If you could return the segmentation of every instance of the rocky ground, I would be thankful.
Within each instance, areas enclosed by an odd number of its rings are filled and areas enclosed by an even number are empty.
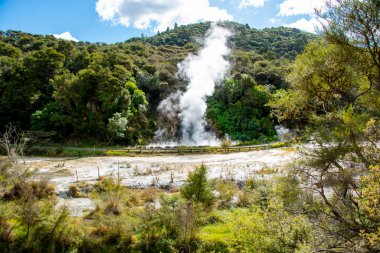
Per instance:
[[[83,209],[88,208],[92,208],[94,204],[89,199],[83,198],[72,199],[66,196],[71,184],[78,182],[84,182],[92,184],[97,181],[99,176],[111,176],[120,179],[123,185],[136,188],[145,188],[153,186],[163,188],[173,188],[180,187],[185,181],[189,172],[193,170],[198,166],[203,163],[208,167],[208,179],[218,178],[225,179],[231,179],[243,184],[247,179],[255,177],[267,177],[280,172],[284,166],[293,160],[298,156],[293,148],[279,148],[275,149],[246,152],[225,154],[173,155],[169,156],[129,157],[102,157],[70,158],[26,158],[26,162],[33,168],[37,169],[37,175],[42,178],[46,178],[52,183],[56,185],[57,193],[60,198],[60,205],[66,205],[71,208],[73,215],[81,215]]]

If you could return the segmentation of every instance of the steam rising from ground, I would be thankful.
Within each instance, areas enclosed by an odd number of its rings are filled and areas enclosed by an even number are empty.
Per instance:
[[[214,134],[205,131],[206,122],[205,121],[205,115],[207,107],[206,100],[206,96],[212,95],[216,84],[222,81],[229,67],[229,62],[223,58],[228,55],[230,51],[227,45],[227,39],[231,35],[230,31],[214,24],[206,34],[205,45],[197,55],[190,54],[185,60],[178,65],[180,74],[188,78],[189,82],[186,92],[180,97],[180,107],[181,129],[182,133],[181,140],[181,145],[214,145],[219,143]]]
[[[228,55],[230,51],[227,45],[227,38],[231,36],[231,32],[225,28],[213,24],[206,34],[204,46],[197,55],[189,54],[185,60],[178,64],[178,75],[188,81],[187,89],[183,94],[175,93],[162,101],[158,109],[162,113],[166,113],[165,117],[169,119],[174,118],[172,114],[176,112],[179,117],[180,123],[180,138],[176,144],[190,146],[218,145],[219,141],[213,132],[206,131],[206,125],[205,115],[207,107],[206,100],[207,96],[212,96],[216,85],[222,82],[229,68],[230,64],[224,57]],[[169,140],[167,134],[174,133],[172,129],[159,129],[156,133],[156,140],[160,142]]]

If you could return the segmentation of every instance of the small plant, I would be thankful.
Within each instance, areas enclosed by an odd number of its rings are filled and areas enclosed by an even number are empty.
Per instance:
[[[223,139],[220,145],[222,148],[227,148],[231,146],[232,145],[232,141],[231,140],[228,136],[224,139]]]
[[[135,166],[133,169],[133,175],[136,176],[137,176],[141,175],[141,171],[140,173],[138,166]]]
[[[3,199],[8,200],[12,200],[21,199],[26,197],[31,196],[36,199],[42,199],[47,198],[54,197],[55,193],[55,188],[53,185],[49,184],[47,180],[33,181],[29,181],[21,180],[13,183],[12,187],[7,191],[5,191],[3,195]]]
[[[278,169],[270,167],[264,167],[262,168],[258,171],[257,172],[258,174],[263,176],[266,175],[274,174],[278,172]]]
[[[121,202],[124,197],[126,190],[120,183],[121,182],[116,180],[111,177],[107,178],[105,178],[97,183],[96,183],[94,187],[97,191],[103,198],[105,202],[106,205],[105,210],[106,213],[110,213],[116,215],[120,215],[122,211]]]
[[[232,181],[229,181],[215,180],[214,184],[216,185],[213,188],[219,193],[217,199],[217,204],[219,208],[225,208],[230,206],[234,196],[237,194],[238,190],[237,184]]]
[[[82,196],[80,191],[78,187],[76,186],[78,185],[73,184],[71,186],[70,184],[68,195],[75,198],[78,198]]]
[[[159,190],[156,190],[158,189],[151,187],[153,188],[148,188],[143,190],[140,197],[142,199],[144,203],[151,203],[157,200],[158,196]]]
[[[47,180],[40,180],[36,181],[30,182],[31,187],[34,195],[39,199],[47,198],[51,197],[55,195],[55,189],[54,185],[50,184]]]
[[[152,183],[151,186],[153,187],[157,187],[159,183],[159,178],[160,177],[156,176],[152,179]]]
[[[143,175],[149,175],[153,174],[154,170],[153,172],[152,168],[147,168],[149,169],[146,169]]]
[[[70,185],[68,195],[75,198],[83,197],[87,197],[88,194],[94,190],[94,187],[86,182],[84,181],[83,181]]]
[[[180,191],[183,198],[196,202],[204,204],[206,206],[211,206],[214,200],[214,197],[210,188],[207,181],[207,167],[203,164],[194,171],[195,172],[190,172],[187,179],[185,184]]]

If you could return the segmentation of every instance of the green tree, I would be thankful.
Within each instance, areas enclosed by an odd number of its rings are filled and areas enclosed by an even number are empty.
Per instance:
[[[377,101],[378,96],[376,85],[366,66],[371,59],[370,55],[353,47],[347,47],[347,44],[333,44],[323,40],[318,40],[307,47],[305,53],[297,57],[292,70],[287,77],[291,87],[289,91],[276,95],[270,104],[279,119],[294,119],[303,120],[307,135],[314,144],[313,148],[303,148],[304,158],[302,166],[295,167],[297,173],[310,182],[314,193],[318,193],[323,207],[320,207],[319,226],[323,228],[336,236],[335,240],[329,242],[329,247],[337,247],[364,252],[376,250],[373,246],[367,243],[362,243],[361,232],[370,230],[373,224],[355,198],[355,196],[362,196],[358,180],[358,175],[364,175],[369,172],[370,167],[379,163],[379,157],[372,155],[378,152],[379,134],[378,108],[374,110],[373,101]],[[358,1],[343,1],[354,9]],[[332,12],[346,7],[338,5]],[[371,18],[362,13],[362,19]],[[329,220],[333,225],[326,224],[325,220]],[[333,30],[335,24],[333,19],[331,25]],[[372,1],[359,1],[365,4]],[[335,15],[344,15],[336,11]],[[293,105],[295,100],[298,108]],[[357,34],[352,37],[362,35]]]
[[[144,144],[149,142],[157,128],[169,123],[156,111],[159,103],[171,93],[185,89],[186,81],[176,78],[177,64],[190,53],[194,53],[201,45],[192,38],[204,36],[212,22],[204,22],[190,25],[182,25],[151,37],[135,38],[125,42],[112,44],[64,41],[50,36],[34,35],[17,31],[0,31],[0,132],[9,121],[25,130],[52,131],[58,132],[55,141],[60,140],[70,141],[74,139],[80,142],[97,141],[103,143],[107,140],[107,121],[116,113],[128,113],[128,128],[123,140],[117,140],[121,144]],[[274,135],[273,124],[269,116],[269,108],[263,105],[265,98],[275,89],[288,86],[283,77],[287,70],[290,60],[303,50],[305,44],[315,36],[290,28],[252,29],[234,22],[224,22],[223,25],[236,31],[236,36],[230,38],[230,45],[233,49],[230,60],[235,63],[232,68],[235,83],[251,82],[255,81],[262,85],[254,85],[253,92],[249,86],[242,85],[246,91],[238,93],[233,102],[224,101],[223,88],[213,98],[214,116],[210,117],[210,127],[215,126],[221,136],[225,133],[235,133],[235,139],[258,139],[264,141]],[[242,81],[241,74],[247,74],[254,79]],[[234,127],[228,121],[238,121],[240,126]],[[378,101],[372,100],[373,108],[378,105]],[[176,123],[170,122],[172,129],[177,128]],[[130,84],[136,84],[137,88]]]
[[[107,131],[110,136],[110,140],[114,139],[123,139],[125,135],[125,131],[127,130],[128,120],[128,118],[124,116],[120,113],[115,113],[112,118],[110,118],[108,123],[107,126]]]
[[[188,177],[185,184],[181,188],[180,193],[181,191],[181,196],[187,200],[193,201],[197,203],[201,203],[205,205],[205,206],[209,206],[213,203],[214,197],[207,181],[207,168],[203,163],[201,166],[195,169],[195,171],[189,173]]]
[[[253,79],[245,74],[226,81],[223,86],[217,88],[213,96],[208,99],[207,115],[215,124],[221,135],[228,134],[234,140],[243,140],[241,141],[253,140],[266,141],[267,137],[271,139],[275,134],[273,123],[270,117],[270,113],[269,109],[266,105],[270,97],[270,93],[266,87],[261,85],[257,85]]]
[[[327,39],[334,44],[346,47],[350,50],[353,49],[358,52],[365,55],[368,59],[366,62],[362,62],[365,66],[369,81],[379,92],[380,90],[380,56],[379,52],[380,46],[380,38],[378,35],[380,32],[380,2],[377,0],[367,0],[363,1],[359,0],[339,0],[335,1],[330,1],[328,7],[329,7],[328,11],[324,13],[320,13],[320,16],[328,21],[324,27],[324,31]]]
[[[7,85],[4,85],[1,92],[2,98],[2,106],[6,113],[4,116],[4,120],[8,122],[12,122],[20,127],[27,128],[30,126],[30,115],[44,105],[52,100],[51,96],[53,92],[53,88],[50,81],[60,70],[63,66],[64,56],[51,48],[47,48],[41,50],[35,51],[25,56],[18,61],[16,65],[13,65],[12,71],[7,73],[9,75],[5,80]]]

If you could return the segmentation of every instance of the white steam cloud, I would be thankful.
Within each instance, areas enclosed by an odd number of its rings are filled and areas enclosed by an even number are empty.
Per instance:
[[[205,115],[207,107],[206,101],[206,97],[212,95],[214,91],[215,85],[222,81],[230,66],[228,61],[224,57],[228,55],[230,51],[227,45],[227,38],[231,36],[231,32],[225,28],[213,24],[206,35],[205,46],[199,51],[198,55],[190,54],[185,60],[178,64],[179,70],[179,74],[187,78],[189,81],[186,91],[180,98],[180,101],[181,137],[180,145],[194,145],[198,146],[205,145],[217,145],[219,142],[215,135],[205,130],[206,123],[205,119]]]

